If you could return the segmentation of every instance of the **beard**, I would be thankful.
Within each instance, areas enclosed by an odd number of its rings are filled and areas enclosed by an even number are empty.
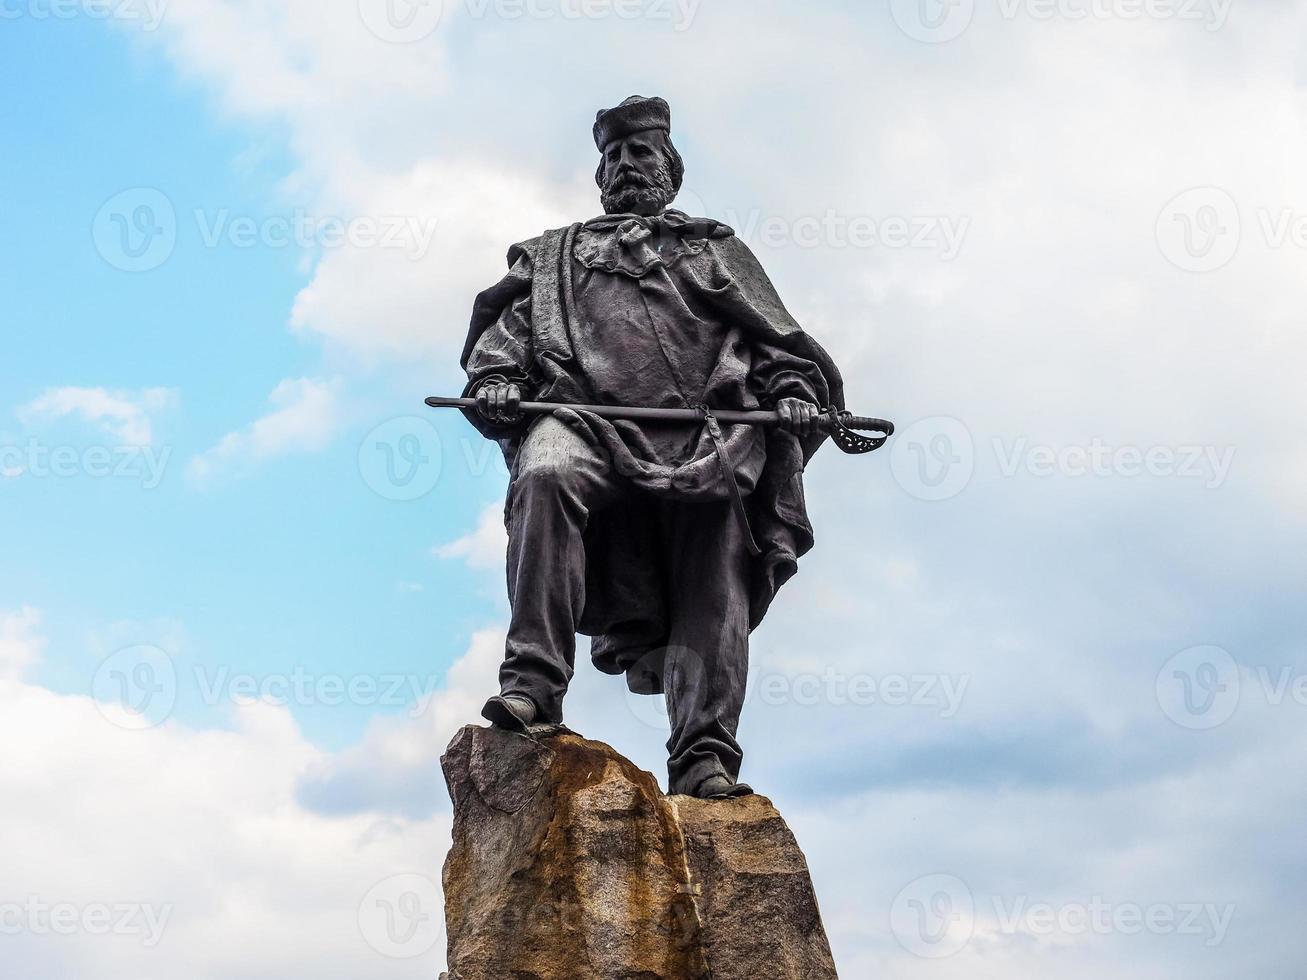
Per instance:
[[[631,170],[621,172],[601,189],[601,202],[606,214],[631,213],[649,215],[660,213],[676,196],[670,166],[665,163],[660,165],[652,180],[641,173]]]

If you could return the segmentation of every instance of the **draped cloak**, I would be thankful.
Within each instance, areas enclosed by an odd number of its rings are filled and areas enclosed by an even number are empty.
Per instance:
[[[508,252],[509,273],[477,297],[461,362],[469,377],[468,395],[492,380],[520,384],[524,400],[656,407],[769,408],[783,397],[799,397],[826,408],[844,409],[842,377],[827,352],[791,318],[753,253],[723,224],[669,210],[658,216],[607,215],[514,245]],[[649,497],[681,501],[724,500],[729,493],[712,441],[702,426],[669,426],[605,420],[589,413],[560,410],[554,414],[607,456],[638,491],[593,515],[585,533],[586,595],[578,630],[592,637],[592,660],[605,673],[626,673],[629,688],[641,694],[661,691],[659,652],[667,643],[666,570],[658,548],[658,514]],[[750,629],[760,624],[778,588],[797,571],[797,559],[814,544],[803,493],[802,470],[825,436],[801,438],[775,428],[722,426],[728,465],[745,499],[752,531],[762,553],[750,563]],[[470,411],[466,416],[485,436],[499,441],[510,470],[529,424],[497,425]]]

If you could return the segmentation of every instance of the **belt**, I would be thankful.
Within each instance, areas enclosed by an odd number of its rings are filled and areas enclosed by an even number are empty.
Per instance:
[[[760,557],[762,552],[753,535],[744,501],[734,469],[728,458],[720,425],[710,409],[705,405],[701,405],[697,407],[703,417],[706,429],[713,442],[722,477],[728,489],[732,509],[742,532],[746,548],[753,557]]]

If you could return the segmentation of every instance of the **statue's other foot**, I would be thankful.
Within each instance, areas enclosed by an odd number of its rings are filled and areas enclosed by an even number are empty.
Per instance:
[[[727,799],[752,795],[754,791],[748,784],[733,782],[725,775],[717,774],[708,777],[702,781],[692,795],[702,799]]]
[[[538,714],[535,704],[528,698],[522,695],[510,694],[489,698],[481,712],[482,716],[496,726],[511,731],[527,734],[528,728],[535,720]]]

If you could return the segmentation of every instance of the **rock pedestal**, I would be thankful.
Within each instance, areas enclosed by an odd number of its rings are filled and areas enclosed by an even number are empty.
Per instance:
[[[470,725],[457,733],[441,761],[454,805],[453,844],[443,870],[448,938],[449,980],[822,980],[837,978],[804,857],[778,811],[761,795],[714,802],[661,794],[655,779],[608,746],[562,730],[530,737]]]

